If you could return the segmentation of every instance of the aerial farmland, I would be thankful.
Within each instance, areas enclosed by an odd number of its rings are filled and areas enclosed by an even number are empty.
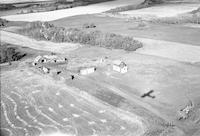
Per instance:
[[[32,1],[4,0],[0,2],[0,41],[1,47],[0,65],[1,117],[1,136],[8,136],[200,136],[200,131],[200,18],[200,0],[85,0],[55,0]]]

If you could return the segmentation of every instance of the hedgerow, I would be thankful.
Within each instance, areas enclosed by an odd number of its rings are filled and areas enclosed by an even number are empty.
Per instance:
[[[133,51],[141,47],[142,47],[142,43],[138,41],[133,39],[132,37],[124,36],[118,34],[110,33],[105,33],[96,30],[88,31],[84,29],[71,28],[67,29],[61,27],[57,27],[53,25],[46,22],[32,22],[19,31],[20,33],[25,35],[30,36],[38,40],[46,40],[54,42],[66,42],[79,43],[92,46],[97,46],[106,48],[117,49],[122,49],[130,51]]]
[[[1,44],[0,47],[0,63],[2,63],[14,61],[20,60],[22,58],[26,56],[26,53],[21,52],[17,50],[17,49],[13,47],[9,47],[9,45],[5,44]]]

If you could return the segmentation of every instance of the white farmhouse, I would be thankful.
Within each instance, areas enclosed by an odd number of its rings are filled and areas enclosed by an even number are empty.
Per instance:
[[[80,74],[83,75],[87,75],[95,72],[96,70],[96,68],[94,67],[85,67],[80,69]]]
[[[128,67],[127,66],[123,61],[119,60],[115,60],[114,62],[113,60],[113,70],[121,73],[126,73],[128,71]]]

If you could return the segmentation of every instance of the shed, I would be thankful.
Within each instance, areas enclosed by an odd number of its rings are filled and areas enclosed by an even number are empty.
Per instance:
[[[38,66],[39,70],[40,70],[44,73],[50,73],[50,69],[46,67],[42,66],[40,66],[39,68]]]
[[[47,59],[39,55],[40,56],[37,56],[34,60],[32,64],[35,65],[37,65],[37,63],[46,63],[47,61]]]
[[[128,68],[126,64],[124,64],[126,63],[120,60],[116,60],[114,61],[113,62],[113,70],[121,73],[126,73],[128,70]]]
[[[84,67],[80,69],[80,74],[83,75],[87,75],[95,72],[96,71],[96,67]]]
[[[67,63],[68,62],[67,58],[63,57],[60,57],[56,55],[44,55],[44,59],[45,58],[49,61],[47,62],[54,63]]]

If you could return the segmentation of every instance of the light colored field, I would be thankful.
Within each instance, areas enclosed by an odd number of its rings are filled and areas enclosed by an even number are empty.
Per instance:
[[[1,41],[7,43],[14,44],[26,47],[28,47],[39,50],[54,52],[61,53],[65,53],[73,50],[76,49],[82,45],[70,43],[57,43],[46,41],[39,41],[29,38],[28,37],[13,33],[4,31],[0,31],[1,35]]]
[[[17,15],[3,16],[2,18],[13,21],[50,21],[60,19],[66,17],[74,16],[79,15],[88,14],[92,14],[104,12],[111,9],[122,6],[133,4],[139,4],[144,1],[142,0],[115,0],[113,1],[100,3],[98,4],[89,5],[87,6],[77,7],[69,9],[58,10],[49,12],[34,13]]]
[[[200,3],[191,4],[187,4],[183,3],[185,4],[170,4],[155,6],[147,8],[137,10],[133,10],[122,12],[121,13],[121,14],[125,14],[131,17],[144,17],[148,18],[155,17],[170,17],[185,13],[189,12],[198,8],[199,6],[200,8]]]
[[[46,1],[52,1],[50,0],[1,0],[0,3],[1,4],[5,4],[14,3],[18,3],[21,2],[19,3],[26,2],[33,2]]]
[[[195,63],[196,62],[200,62],[200,46],[192,46],[187,44],[183,44],[174,42],[169,42],[165,41],[148,39],[144,38],[134,38],[137,40],[141,41],[144,45],[143,47],[135,51],[137,52],[137,53],[154,56],[163,57],[179,61]]]

